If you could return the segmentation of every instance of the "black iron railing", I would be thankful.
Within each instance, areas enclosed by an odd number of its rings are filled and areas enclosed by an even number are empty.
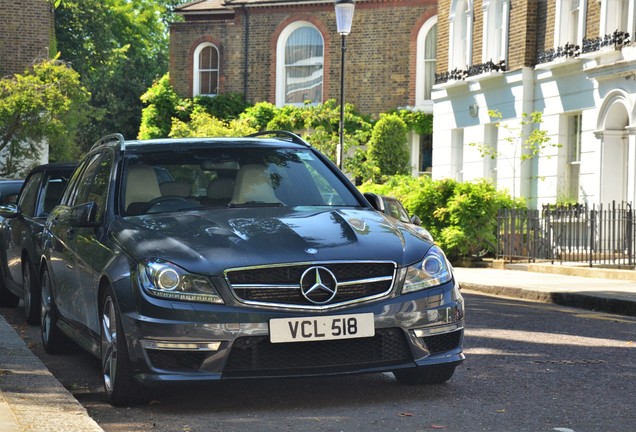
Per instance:
[[[631,42],[629,33],[617,30],[612,33],[597,38],[587,39],[583,39],[582,46],[575,44],[567,43],[563,46],[552,49],[544,50],[537,52],[537,64],[545,63],[553,61],[559,58],[577,58],[582,54],[596,52],[606,47],[612,47],[617,50],[622,48]]]
[[[435,84],[445,83],[449,81],[460,81],[464,80],[468,77],[475,76],[490,72],[502,72],[507,70],[505,59],[496,63],[491,60],[487,62],[470,66],[465,70],[457,68],[447,72],[435,74]]]
[[[630,203],[613,204],[589,207],[585,205],[557,206],[544,206],[542,210],[500,210],[498,217],[497,244],[496,258],[507,260],[525,260],[531,262],[541,261],[560,262],[583,262],[589,265],[610,265],[619,267],[632,268],[636,265],[634,250],[636,241],[633,211]]]

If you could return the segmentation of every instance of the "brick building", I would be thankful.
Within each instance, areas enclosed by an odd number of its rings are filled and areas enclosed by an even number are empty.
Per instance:
[[[54,20],[53,9],[49,0],[14,0],[10,1],[2,0],[0,4],[0,77],[16,73],[22,73],[37,58],[48,58],[48,54],[54,39]]]
[[[574,201],[593,204],[636,200],[636,46],[630,40],[636,29],[636,6],[633,0],[438,0],[438,30],[437,73],[432,95],[434,104],[433,177],[469,180],[483,177],[490,178],[501,188],[526,198],[532,208],[547,203]],[[521,125],[523,113],[542,112],[543,121],[539,127],[546,132],[551,142],[538,157],[524,160],[522,143],[530,134],[532,126]],[[501,124],[489,115],[491,109],[501,114]],[[489,148],[494,158],[481,155],[479,148]]]
[[[249,102],[268,101],[279,106],[302,103],[307,100],[317,103],[340,97],[341,36],[337,33],[333,1],[307,0],[197,0],[179,7],[176,12],[184,17],[184,22],[172,24],[170,30],[170,76],[176,92],[182,97],[232,92],[243,93]],[[400,107],[408,106],[432,112],[430,95],[435,69],[436,0],[357,0],[351,33],[346,39],[346,67],[345,80],[346,102],[354,104],[359,112],[373,115]],[[430,140],[413,135],[411,139],[414,173],[430,170]]]

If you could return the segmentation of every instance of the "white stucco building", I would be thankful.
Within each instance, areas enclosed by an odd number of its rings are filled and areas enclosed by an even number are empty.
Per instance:
[[[441,0],[438,5],[438,25],[437,80],[432,92],[434,104],[433,178],[450,177],[465,181],[483,177],[492,179],[499,189],[508,189],[514,196],[524,196],[532,209],[547,203],[568,202],[595,204],[626,201],[636,203],[636,46],[629,40],[636,27],[636,7],[633,0],[546,0]],[[533,127],[539,127],[550,141],[537,157],[521,156],[529,151],[522,146]],[[522,125],[523,113],[541,112],[543,121],[537,125]],[[488,114],[493,110],[501,114],[501,123]],[[489,150],[493,158],[480,152],[480,148]]]

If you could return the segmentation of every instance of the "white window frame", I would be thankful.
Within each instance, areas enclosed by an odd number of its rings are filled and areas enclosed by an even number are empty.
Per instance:
[[[323,35],[317,27],[311,23],[306,21],[295,21],[287,26],[279,35],[276,48],[276,101],[275,103],[277,107],[281,107],[287,105],[285,92],[286,88],[286,84],[285,80],[286,76],[285,69],[286,64],[285,53],[286,45],[289,38],[294,31],[303,27],[310,27],[315,29],[321,36],[323,44],[323,83],[322,81],[323,88],[321,96],[321,100],[312,102],[313,105],[324,102],[324,78],[325,74],[324,61],[324,57],[326,48]],[[299,105],[297,104],[289,104],[292,105]]]
[[[430,113],[432,113],[432,104],[430,94],[432,87],[435,83],[435,77],[434,72],[432,77],[427,76],[426,71],[426,64],[430,62],[436,62],[436,58],[430,59],[425,57],[425,52],[426,40],[433,30],[437,32],[437,15],[427,20],[423,25],[418,33],[416,45],[416,70],[415,101],[416,107],[423,107],[428,112],[427,107],[430,107]]]
[[[449,70],[459,69],[463,70],[472,65],[472,47],[473,25],[473,0],[453,0],[451,4],[451,9],[449,19],[450,23],[449,64]],[[460,7],[460,14],[456,13]]]
[[[508,49],[509,43],[509,22],[510,0],[484,0],[483,7],[483,22],[484,34],[482,53],[482,62],[485,63],[491,60],[496,63],[503,60],[507,62]]]
[[[618,29],[619,31],[628,32],[632,35],[633,33],[634,19],[634,2],[626,0],[601,0],[601,11],[600,34],[605,35],[611,34]],[[625,22],[618,22],[619,19],[623,19]]]
[[[217,72],[217,82],[216,87],[218,92],[220,76],[220,64],[221,60],[220,55],[220,51],[216,45],[212,43],[208,42],[201,43],[203,44],[198,45],[194,52],[193,59],[193,89],[192,87],[193,96],[214,96],[217,94],[202,94],[200,91],[200,73],[202,69],[200,69],[199,59],[201,51],[206,48],[210,47],[214,48],[217,52],[217,59],[218,61],[216,69],[204,69],[204,71]]]
[[[582,46],[583,39],[585,34],[586,17],[587,7],[587,0],[560,0],[556,2],[554,44],[554,48],[563,47],[568,43]],[[572,13],[572,7],[578,5],[578,16],[576,22],[573,22]],[[576,25],[576,36],[570,37],[570,35],[574,29],[572,25]]]

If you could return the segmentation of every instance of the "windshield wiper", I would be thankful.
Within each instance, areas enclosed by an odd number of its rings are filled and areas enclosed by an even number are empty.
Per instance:
[[[249,201],[251,202],[241,203],[230,203],[229,202],[228,207],[233,208],[241,208],[262,207],[282,207],[283,205],[282,203],[278,202],[274,203],[270,202],[261,202]]]

